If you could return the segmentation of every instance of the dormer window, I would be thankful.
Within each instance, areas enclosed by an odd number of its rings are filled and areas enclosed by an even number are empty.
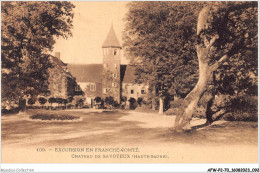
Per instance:
[[[79,85],[76,85],[75,87],[75,91],[80,91],[81,90]]]
[[[90,84],[90,91],[96,91],[96,85],[94,84]]]
[[[117,55],[117,49],[114,49],[114,55]]]

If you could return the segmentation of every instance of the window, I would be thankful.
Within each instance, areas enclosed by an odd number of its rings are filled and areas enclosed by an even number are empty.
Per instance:
[[[141,94],[145,94],[145,91],[143,90],[141,90]]]
[[[107,89],[105,87],[103,90],[104,95],[105,94],[107,93]]]
[[[113,65],[115,66],[115,69],[117,69],[117,64]]]
[[[75,87],[75,91],[80,91],[81,90],[79,85],[76,85]]]
[[[134,94],[134,90],[131,90],[131,94]]]
[[[114,55],[117,55],[117,49],[114,49]]]
[[[112,82],[112,87],[116,87],[117,86],[116,83]]]
[[[90,91],[96,91],[96,85],[95,84],[91,84],[90,87]]]
[[[115,78],[117,78],[117,74],[112,74],[113,78],[117,79]]]

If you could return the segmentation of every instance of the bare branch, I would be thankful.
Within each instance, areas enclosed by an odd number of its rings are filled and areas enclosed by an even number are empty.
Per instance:
[[[207,48],[210,48],[215,42],[219,37],[219,35],[215,35],[210,41],[208,45],[207,44]]]
[[[210,67],[211,71],[212,72],[218,69],[220,65],[221,65],[225,62],[228,57],[228,55],[225,55],[223,56],[214,64]]]

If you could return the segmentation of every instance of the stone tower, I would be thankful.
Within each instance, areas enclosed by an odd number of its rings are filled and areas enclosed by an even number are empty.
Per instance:
[[[120,62],[121,50],[122,48],[118,40],[114,30],[113,26],[112,24],[109,32],[102,46],[103,54],[103,71],[102,82],[103,98],[111,96],[115,99],[114,100],[120,103],[121,99],[121,95],[120,66]]]

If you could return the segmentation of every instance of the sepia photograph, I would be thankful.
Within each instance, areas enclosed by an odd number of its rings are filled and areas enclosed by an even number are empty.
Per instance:
[[[200,164],[231,163],[258,163],[258,1],[1,1],[1,163],[10,163],[119,163],[123,164],[136,163]],[[219,171],[209,165],[204,172],[240,172],[241,167],[228,168],[223,165]],[[258,172],[260,168],[245,166],[243,172]],[[35,172],[35,170],[25,170],[21,168],[20,172]],[[4,173],[11,170],[0,168]]]

